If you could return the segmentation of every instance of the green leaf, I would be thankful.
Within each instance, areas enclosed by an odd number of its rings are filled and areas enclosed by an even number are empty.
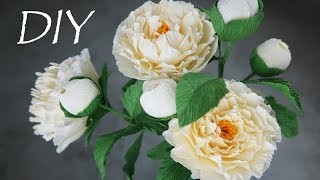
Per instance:
[[[170,158],[166,158],[166,159],[162,161],[161,165],[156,177],[156,180],[185,180],[190,177],[191,173],[190,171],[180,164],[175,162]]]
[[[108,100],[107,96],[108,98],[108,78],[110,77],[111,73],[111,71],[109,71],[106,64],[105,63],[102,69],[102,73],[100,78],[99,79],[99,83],[102,90],[104,99],[107,105],[108,104],[109,104]]]
[[[135,167],[135,163],[139,155],[142,141],[143,135],[143,133],[141,133],[132,145],[128,150],[125,156],[126,163],[123,167],[123,171],[127,174],[128,178],[128,179],[132,180],[132,177],[134,173]]]
[[[87,123],[87,128],[84,134],[85,138],[85,146],[87,147],[89,144],[91,139],[92,133],[93,135],[94,130],[101,120],[103,116],[109,112],[109,111],[102,108],[99,108],[95,113],[88,118]]]
[[[213,77],[208,75],[195,73],[187,73],[181,78],[177,86],[176,99],[177,110],[177,114],[179,121],[180,126],[185,126],[197,120],[208,112],[208,111],[217,106],[221,98],[223,98],[226,93],[228,93],[228,90],[223,79]]]
[[[101,136],[97,138],[95,147],[94,148],[94,152],[93,152],[95,160],[100,172],[102,179],[104,178],[106,174],[105,171],[105,164],[108,156],[115,142],[121,138],[125,136],[128,136],[136,133],[140,131],[141,130],[135,127],[129,126],[127,128],[123,129],[122,129],[113,133]]]
[[[270,96],[265,98],[275,112],[276,117],[280,127],[281,127],[281,131],[284,136],[288,138],[298,135],[298,126],[297,117],[296,113],[292,111],[286,107],[282,105],[277,103],[274,97]]]
[[[282,92],[295,106],[299,111],[300,113],[304,113],[303,112],[300,100],[300,96],[298,92],[293,90],[291,86],[288,82],[281,78],[269,78],[265,79],[251,80],[243,81],[244,83],[259,84],[267,85]]]
[[[153,159],[154,160],[160,160],[170,157],[170,152],[172,148],[172,147],[168,142],[164,141],[161,142],[161,143],[154,147],[149,150],[147,154],[149,158]]]
[[[135,79],[131,79],[122,87],[122,91],[125,92],[126,92],[126,91],[128,88],[129,87],[137,82],[137,80]]]
[[[231,21],[226,24],[225,24],[221,15],[215,3],[214,5],[213,5],[209,13],[209,16],[213,25],[213,26],[219,37],[221,41],[226,41],[230,42],[243,39],[247,37],[256,31],[264,17],[263,8],[263,4],[262,0],[258,0],[259,5],[259,9],[257,14],[255,16],[245,19],[240,19]]]
[[[136,83],[128,87],[125,93],[124,94],[124,98],[123,96],[122,101],[127,111],[132,118],[134,118],[143,112],[142,108],[140,104],[140,96],[142,95],[143,91],[142,86],[143,88],[143,81],[137,81]]]

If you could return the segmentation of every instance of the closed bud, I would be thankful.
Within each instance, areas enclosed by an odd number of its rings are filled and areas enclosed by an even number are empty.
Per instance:
[[[214,28],[218,35],[220,40],[230,42],[239,40],[243,39],[247,37],[256,31],[264,17],[263,8],[263,4],[262,0],[219,0],[212,8],[208,14],[209,15]]]
[[[61,91],[59,97],[60,102],[62,110],[63,110],[66,116],[73,117],[71,116],[80,117],[85,117],[90,115],[94,113],[102,102],[103,101],[103,97],[100,89],[98,85],[92,80],[88,78],[84,78],[80,79],[74,79],[69,82]]]
[[[170,79],[157,79],[159,80],[155,80],[145,81],[143,85],[143,93],[140,98],[140,103],[145,112],[149,115],[156,118],[162,118],[171,116],[175,114],[176,114],[176,90],[177,84],[174,80]]]
[[[259,46],[252,52],[250,62],[253,73],[262,77],[270,77],[278,75],[284,72],[285,70],[289,65],[291,61],[291,54],[289,48],[287,44],[278,39],[273,38],[273,39],[268,40]]]

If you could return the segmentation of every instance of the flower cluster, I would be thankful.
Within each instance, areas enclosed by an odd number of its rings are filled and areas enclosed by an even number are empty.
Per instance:
[[[83,50],[80,55],[68,59],[59,64],[52,63],[43,73],[39,73],[33,90],[30,111],[33,115],[29,121],[39,123],[34,126],[35,134],[40,135],[48,141],[52,139],[59,153],[84,134],[86,145],[88,145],[95,128],[105,114],[112,113],[123,118],[128,123],[128,127],[97,137],[93,154],[102,177],[105,177],[105,163],[112,147],[122,137],[140,133],[125,155],[126,163],[122,169],[131,180],[134,173],[134,165],[138,157],[144,132],[151,132],[164,137],[165,141],[148,151],[148,156],[153,159],[162,161],[157,177],[158,180],[173,179],[199,179],[203,180],[220,179],[232,180],[237,179],[247,180],[253,177],[260,178],[270,165],[277,143],[281,141],[281,136],[292,137],[298,134],[297,116],[302,110],[299,95],[286,80],[275,76],[282,74],[288,67],[291,61],[291,55],[288,45],[281,40],[273,38],[254,48],[248,61],[251,67],[252,73],[242,80],[223,80],[224,69],[234,41],[244,39],[256,31],[264,16],[262,0],[220,0],[209,10],[182,1],[162,0],[158,3],[147,2],[135,10],[119,25],[114,38],[112,51],[120,72],[131,79],[122,87],[123,93],[122,102],[124,107],[122,111],[116,110],[109,102],[107,94],[109,71],[105,65],[100,78],[91,63],[88,49]],[[282,92],[297,108],[297,113],[280,104],[271,96],[264,96],[249,88],[246,84],[255,84],[266,85]],[[210,63],[218,62],[218,76],[214,76],[198,73]]]

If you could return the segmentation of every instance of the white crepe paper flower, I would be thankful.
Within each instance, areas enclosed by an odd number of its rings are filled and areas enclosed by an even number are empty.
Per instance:
[[[263,98],[255,93],[241,82],[230,81],[226,81],[226,85],[229,91],[220,101],[217,107],[211,110],[198,120],[193,123],[182,128],[179,126],[178,119],[174,118],[169,123],[169,129],[163,133],[166,141],[175,147],[171,151],[171,156],[173,160],[181,164],[192,172],[192,179],[211,180],[220,180],[224,179],[229,180],[248,180],[253,176],[259,179],[269,166],[276,147],[276,142],[280,142],[281,138],[281,131],[273,112],[270,106],[265,104]]]
[[[245,19],[255,16],[257,13],[259,8],[258,1],[256,0],[219,0],[217,4],[217,7],[223,19],[226,24],[229,22],[234,20]]]
[[[145,112],[149,115],[153,117],[160,118],[168,117],[173,115],[176,114],[176,90],[177,84],[174,80],[170,79],[159,79],[155,80],[145,81],[143,85],[143,93],[140,98],[140,103]]]
[[[71,143],[77,140],[86,131],[86,123],[87,117],[74,119],[65,117],[64,113],[60,108],[59,97],[64,88],[72,77],[77,76],[85,76],[90,78],[97,82],[99,77],[90,60],[89,50],[85,49],[81,53],[81,55],[69,58],[60,64],[52,63],[50,67],[46,68],[44,73],[36,73],[36,75],[40,77],[36,80],[35,87],[30,94],[33,96],[29,110],[33,116],[29,120],[38,124],[33,127],[35,135],[41,135],[46,141],[53,140],[54,145],[57,146],[57,152],[60,153]]]
[[[291,61],[291,53],[289,49],[288,45],[279,39],[271,38],[273,39],[268,40],[262,44],[260,45],[252,52],[251,57],[251,66],[253,73],[262,77],[269,77],[278,75],[284,72],[289,65]]]
[[[148,80],[162,78],[170,78],[177,79],[187,72],[199,72],[205,67],[216,51],[218,40],[213,27],[206,14],[195,8],[192,4],[181,1],[163,0],[157,4],[150,1],[146,2],[142,6],[131,12],[129,16],[118,27],[113,43],[113,54],[117,61],[117,65],[120,71],[126,76],[141,80]]]

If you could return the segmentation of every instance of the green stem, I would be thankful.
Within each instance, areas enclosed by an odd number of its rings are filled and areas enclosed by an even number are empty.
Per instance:
[[[109,111],[115,115],[121,117],[125,119],[130,119],[132,118],[122,112],[116,110],[111,107],[104,105],[100,105],[100,107],[104,109]]]
[[[232,44],[231,42],[227,42],[227,48],[222,58],[221,58],[220,59],[219,64],[219,77],[222,78],[224,74],[224,67],[227,60],[229,56],[232,49]],[[220,42],[219,49],[220,56],[221,57],[221,48],[221,44]]]
[[[251,78],[255,76],[255,75],[252,71],[252,73],[247,76],[247,77],[242,80],[242,81],[246,81],[251,79]]]
[[[221,59],[221,57],[219,57],[214,56],[209,60],[208,64],[209,63],[213,61],[216,61]]]
[[[114,135],[117,137],[119,137],[118,139],[122,138],[123,137],[132,135],[137,133],[141,131],[141,129],[133,126],[129,126],[125,128],[112,133]]]
[[[223,72],[221,72],[221,67],[220,65],[222,61],[223,57],[222,56],[222,50],[221,43],[223,43],[219,40],[218,39],[218,44],[219,58],[218,74],[219,76],[219,78],[221,73],[223,74]]]

